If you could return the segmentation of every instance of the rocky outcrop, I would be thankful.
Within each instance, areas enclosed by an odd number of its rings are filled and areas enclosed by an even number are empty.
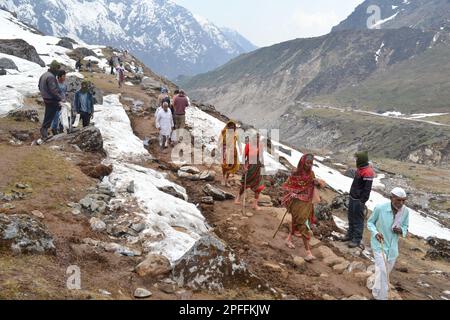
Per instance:
[[[137,274],[141,277],[145,277],[154,278],[168,274],[172,270],[169,260],[165,257],[160,255],[150,254],[140,264],[136,266],[135,270]]]
[[[95,127],[91,126],[82,129],[81,131],[76,133],[74,137],[70,141],[70,143],[78,146],[82,150],[86,152],[104,152],[103,147],[103,141],[101,133],[99,129]]]
[[[54,254],[56,249],[53,243],[53,238],[44,225],[33,217],[26,215],[10,215],[0,214],[0,249],[4,248],[18,254],[26,253],[37,254]]]
[[[73,50],[73,46],[74,42],[73,40],[69,38],[64,37],[56,44],[59,46],[69,49]]]
[[[10,111],[7,116],[8,117],[13,119],[16,121],[26,121],[39,122],[39,116],[37,110],[17,110],[13,111]]]
[[[195,244],[183,257],[176,261],[172,273],[174,279],[180,287],[186,286],[195,290],[202,289],[213,291],[221,291],[227,288],[231,288],[246,283],[255,286],[262,286],[262,281],[250,273],[244,263],[226,246],[224,242],[213,236],[207,235],[198,240]]]
[[[18,69],[15,63],[11,59],[5,58],[0,58],[0,70],[1,68],[5,69],[9,69],[18,70]]]
[[[407,159],[408,161],[419,164],[432,165],[448,164],[450,161],[450,139],[444,139],[438,143],[423,146],[408,155]]]
[[[449,262],[450,262],[450,241],[445,240],[432,237],[431,237],[427,239],[427,243],[432,247],[427,251],[426,258],[433,260],[443,260]]]
[[[97,57],[97,54],[93,51],[84,47],[80,47],[73,50],[69,53],[69,57],[70,56],[76,60],[86,58],[84,57],[92,56]]]
[[[228,193],[213,186],[209,184],[208,184],[203,187],[203,192],[207,195],[213,197],[213,199],[217,201],[221,201],[230,200],[235,198],[234,195]]]
[[[15,56],[29,61],[36,63],[42,67],[45,67],[45,64],[38,54],[35,48],[27,43],[27,42],[21,39],[0,39],[0,52],[6,54]]]

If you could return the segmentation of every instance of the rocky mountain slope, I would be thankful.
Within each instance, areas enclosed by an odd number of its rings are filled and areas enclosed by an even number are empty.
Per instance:
[[[359,15],[371,16],[362,9],[373,4],[410,14],[413,8],[415,13],[429,11],[430,21],[440,21],[440,14],[447,14],[448,1],[365,1],[353,14],[331,33],[321,37],[289,41],[243,55],[215,70],[180,82],[190,91],[191,96],[213,104],[221,111],[245,122],[260,127],[276,127],[285,120],[284,115],[301,113],[301,105],[316,106],[331,106],[377,112],[396,111],[404,114],[429,113],[448,113],[450,97],[450,59],[450,33],[440,24],[437,28],[423,24],[421,28],[408,28],[405,23],[387,28],[369,30],[357,24]],[[312,136],[320,136],[321,130],[333,131],[334,126],[325,127],[318,125]],[[390,149],[385,152],[390,154],[411,152],[407,146],[400,146],[401,150]],[[291,139],[291,133],[302,129],[293,127],[288,131],[282,131],[283,139]],[[352,114],[350,119],[341,125],[360,125]],[[351,144],[356,137],[350,134],[341,138]],[[306,147],[305,140],[298,140],[293,144],[297,147]],[[352,132],[352,128],[343,128],[343,131]],[[339,148],[330,150],[337,152]]]
[[[59,0],[54,1],[0,0],[0,6],[17,13],[20,19],[36,27],[46,34],[62,37],[66,36],[76,40],[110,46],[131,51],[147,65],[158,73],[170,78],[174,78],[180,75],[192,75],[211,70],[221,65],[242,53],[250,51],[257,48],[236,32],[224,31],[210,22],[200,17],[196,17],[186,9],[168,0],[98,0],[94,1],[74,0],[67,1]]]
[[[353,30],[363,30],[369,27],[383,29],[395,29],[403,27],[426,30],[450,32],[450,3],[446,0],[366,0],[358,6],[352,14],[338,25],[332,29],[332,31]],[[379,18],[376,16],[379,12]],[[370,21],[368,26],[368,20]]]

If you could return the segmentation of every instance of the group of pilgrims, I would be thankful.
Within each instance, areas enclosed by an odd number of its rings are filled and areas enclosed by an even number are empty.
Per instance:
[[[367,228],[371,234],[371,247],[373,252],[375,264],[375,279],[372,291],[374,298],[378,300],[385,300],[389,298],[389,275],[392,271],[399,254],[398,249],[399,236],[407,237],[409,223],[409,212],[405,204],[408,194],[401,188],[396,188],[391,191],[390,202],[378,204],[367,221]],[[310,241],[313,235],[312,226],[316,223],[314,206],[321,201],[319,190],[326,187],[326,182],[316,177],[313,169],[315,157],[312,153],[306,153],[301,158],[296,167],[281,187],[283,195],[281,201],[286,210],[292,216],[290,230],[285,241],[286,246],[292,250],[296,249],[294,242],[295,237],[301,239],[305,250],[304,260],[312,264],[316,259],[311,250]],[[218,141],[218,146],[223,177],[222,186],[231,187],[230,178],[238,173],[243,164],[242,173],[235,203],[240,206],[244,197],[244,212],[245,208],[245,190],[250,189],[254,194],[254,199],[252,203],[252,210],[261,211],[258,203],[261,193],[266,188],[262,172],[264,165],[264,155],[263,138],[259,133],[253,134],[251,143],[250,136],[245,136],[245,146],[242,153],[241,144],[238,135],[238,126],[236,121],[228,121],[220,134]],[[359,248],[364,249],[363,240],[367,210],[366,203],[370,198],[375,172],[369,160],[368,151],[355,152],[356,170],[353,182],[349,193],[348,214],[348,228],[346,236],[340,240],[347,243],[349,248]],[[156,126],[160,133],[160,145],[162,150],[177,142],[174,133],[174,129],[185,129],[185,111],[190,105],[190,101],[183,90],[176,91],[172,101],[167,89],[163,88],[158,100],[158,108],[155,115]],[[238,159],[240,152],[243,159]]]
[[[392,190],[390,196],[390,202],[377,204],[367,221],[367,228],[371,234],[371,248],[374,256],[375,266],[375,278],[372,290],[373,297],[378,300],[388,300],[390,295],[389,276],[399,255],[398,246],[399,236],[407,237],[409,225],[409,211],[405,205],[407,195],[404,189],[397,187]],[[313,169],[315,157],[312,153],[306,153],[301,158],[295,168],[282,186],[283,195],[281,200],[282,206],[286,208],[286,212],[292,215],[290,230],[285,241],[286,246],[290,249],[296,249],[293,239],[298,237],[302,240],[306,254],[303,259],[310,263],[317,259],[312,253],[310,242],[313,235],[312,226],[316,223],[314,205],[321,202],[319,190],[326,187],[326,182],[316,177]],[[370,198],[375,172],[369,160],[368,151],[361,151],[354,154],[357,168],[349,194],[348,217],[348,227],[347,234],[340,240],[347,243],[349,248],[356,248],[365,249],[363,243],[364,223],[366,219],[366,203]],[[258,200],[265,186],[262,170],[264,166],[264,153],[262,139],[259,133],[256,133],[256,142],[246,137],[242,161],[243,165],[241,184],[235,201],[236,205],[241,205],[241,197],[247,189],[251,189],[255,195],[252,209],[259,211]],[[220,135],[219,146],[222,150],[222,166],[223,180],[222,185],[230,186],[229,182],[230,176],[239,172],[240,164],[238,157],[239,140],[237,134],[237,123],[230,120],[223,129]]]

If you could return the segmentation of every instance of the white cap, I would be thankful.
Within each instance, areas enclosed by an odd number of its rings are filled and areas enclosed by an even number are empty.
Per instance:
[[[397,187],[398,188],[394,188],[391,192],[391,194],[396,196],[400,198],[407,198],[407,195],[404,189]]]

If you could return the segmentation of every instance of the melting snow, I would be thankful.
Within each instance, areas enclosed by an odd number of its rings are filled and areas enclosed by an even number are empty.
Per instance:
[[[94,118],[95,126],[99,128],[104,140],[104,147],[109,157],[104,163],[114,165],[113,173],[108,177],[104,178],[103,182],[110,185],[126,199],[131,196],[125,191],[130,183],[134,181],[135,191],[133,195],[142,211],[148,228],[144,231],[145,235],[151,236],[154,240],[145,242],[144,246],[149,252],[164,255],[173,263],[185,254],[203,234],[208,232],[208,227],[203,216],[194,204],[186,202],[187,198],[186,190],[180,186],[167,180],[165,175],[153,170],[129,162],[141,159],[149,159],[151,156],[143,146],[143,142],[137,137],[133,133],[129,119],[119,100],[119,95],[111,95],[104,97],[104,105],[95,105],[96,110]],[[163,187],[171,187],[186,199],[181,200],[159,190]],[[181,227],[184,231],[179,231]]]

